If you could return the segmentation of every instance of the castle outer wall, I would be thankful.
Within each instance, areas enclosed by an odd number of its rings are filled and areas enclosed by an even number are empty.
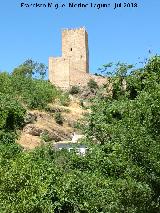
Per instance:
[[[57,86],[61,88],[69,88],[70,86],[70,79],[69,81],[70,75],[69,77],[70,70],[70,66],[69,59],[66,59],[62,57],[54,58],[55,57],[50,57],[49,60],[49,78],[50,82]]]

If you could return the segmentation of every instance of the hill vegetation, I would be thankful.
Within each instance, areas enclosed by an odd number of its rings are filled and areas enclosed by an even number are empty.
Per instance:
[[[19,67],[10,74],[4,72],[0,73],[0,212],[5,213],[9,212],[22,213],[69,213],[73,212],[82,213],[159,213],[160,209],[159,198],[160,200],[160,80],[160,56],[154,56],[147,61],[143,68],[134,70],[132,66],[124,64],[117,64],[116,71],[110,75],[110,83],[112,83],[112,95],[104,96],[99,93],[100,88],[94,85],[94,82],[90,82],[91,89],[97,92],[95,96],[91,101],[90,113],[84,116],[84,120],[79,125],[86,137],[83,141],[90,148],[86,156],[77,155],[75,152],[70,153],[65,150],[59,151],[55,151],[51,144],[39,147],[29,152],[24,151],[15,141],[19,135],[20,131],[24,124],[25,113],[28,108],[45,110],[48,109],[48,103],[53,102],[57,98],[65,102],[68,100],[68,95],[63,93],[48,82],[48,81],[33,77],[33,71],[37,65],[29,62],[25,63]],[[102,67],[105,72],[108,68],[111,69],[111,63]],[[75,88],[72,91],[76,96],[80,89]],[[59,114],[56,119],[61,120]],[[132,73],[127,71],[132,68]]]

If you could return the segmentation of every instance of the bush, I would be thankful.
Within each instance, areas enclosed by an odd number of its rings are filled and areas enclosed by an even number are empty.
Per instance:
[[[47,142],[49,142],[51,140],[49,136],[48,132],[43,132],[41,135],[41,137],[42,141]]]
[[[81,107],[84,108],[84,102],[81,98],[80,101],[81,102],[79,102]]]
[[[62,125],[63,123],[63,118],[60,112],[56,112],[54,116],[56,123]]]
[[[1,72],[0,75],[0,93],[7,94],[12,94],[13,96],[13,90],[14,92],[12,82],[12,77],[6,72]]]
[[[69,92],[70,94],[75,95],[73,94],[78,94],[80,92],[80,88],[77,86],[72,86]]]
[[[70,102],[69,94],[68,93],[64,93],[62,94],[61,94],[59,98],[60,102],[63,106],[69,106]]]
[[[7,131],[9,132],[2,130],[0,130],[0,143],[5,144],[14,144],[16,139],[17,138],[15,133],[13,132],[11,132]]]
[[[91,90],[93,89],[97,89],[98,87],[98,85],[95,80],[92,79],[91,78],[87,84],[88,86]]]
[[[56,98],[57,94],[58,93],[56,89],[52,84],[47,81],[43,80],[32,79],[27,77],[17,76],[16,76],[13,78],[14,82],[13,84],[16,89],[16,91],[17,95],[21,97],[22,101],[30,108],[34,109],[36,108],[40,109],[44,109],[47,104],[51,102]]]
[[[0,141],[0,155],[1,167],[2,169],[4,165],[5,167],[8,162],[9,162],[10,158],[12,160],[18,156],[18,155],[22,153],[22,148],[16,143],[4,143],[2,142],[1,144],[1,138]]]
[[[26,111],[22,105],[18,101],[14,99],[10,96],[9,95],[0,93],[0,129],[2,129],[6,131],[14,131],[19,128],[24,124],[24,116]]]
[[[48,103],[52,102],[58,95],[59,97],[59,93],[58,91],[52,84],[45,80],[32,79],[31,77],[27,77],[22,75],[14,75],[12,76],[6,73],[0,73],[0,82],[1,86],[0,91],[1,93],[11,95],[13,98],[18,99],[29,107],[29,108],[34,109],[38,108],[39,109],[44,109]]]

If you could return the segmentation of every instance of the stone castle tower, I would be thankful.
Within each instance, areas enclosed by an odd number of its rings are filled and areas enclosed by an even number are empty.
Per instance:
[[[74,85],[77,85],[82,86],[86,85],[90,78],[91,79],[92,78],[98,82],[101,77],[94,76],[89,74],[89,60],[88,39],[88,35],[85,29],[86,28],[79,28],[77,29],[66,29],[62,31],[62,56],[60,57],[50,57],[49,60],[49,78],[50,82],[63,89],[67,89]],[[104,77],[102,81],[104,82]]]
[[[88,73],[89,72],[88,61],[88,35],[85,29],[84,28],[80,28],[78,29],[68,30],[64,30],[62,33],[62,57],[70,60],[70,69],[84,72]]]

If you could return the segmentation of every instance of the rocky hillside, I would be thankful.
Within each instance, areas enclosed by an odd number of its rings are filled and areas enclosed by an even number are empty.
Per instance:
[[[17,141],[23,148],[27,150],[32,149],[43,144],[47,142],[54,141],[52,142],[67,141],[71,141],[74,132],[75,132],[79,133],[75,126],[78,120],[82,118],[84,114],[88,112],[89,111],[81,108],[79,99],[75,98],[76,97],[71,96],[71,100],[69,106],[63,106],[58,103],[52,104],[49,105],[49,110],[45,111],[34,110],[28,111],[27,112],[25,120],[25,124],[21,133],[21,135],[18,141]],[[61,116],[62,120],[61,124],[58,123],[55,117],[57,114]]]

